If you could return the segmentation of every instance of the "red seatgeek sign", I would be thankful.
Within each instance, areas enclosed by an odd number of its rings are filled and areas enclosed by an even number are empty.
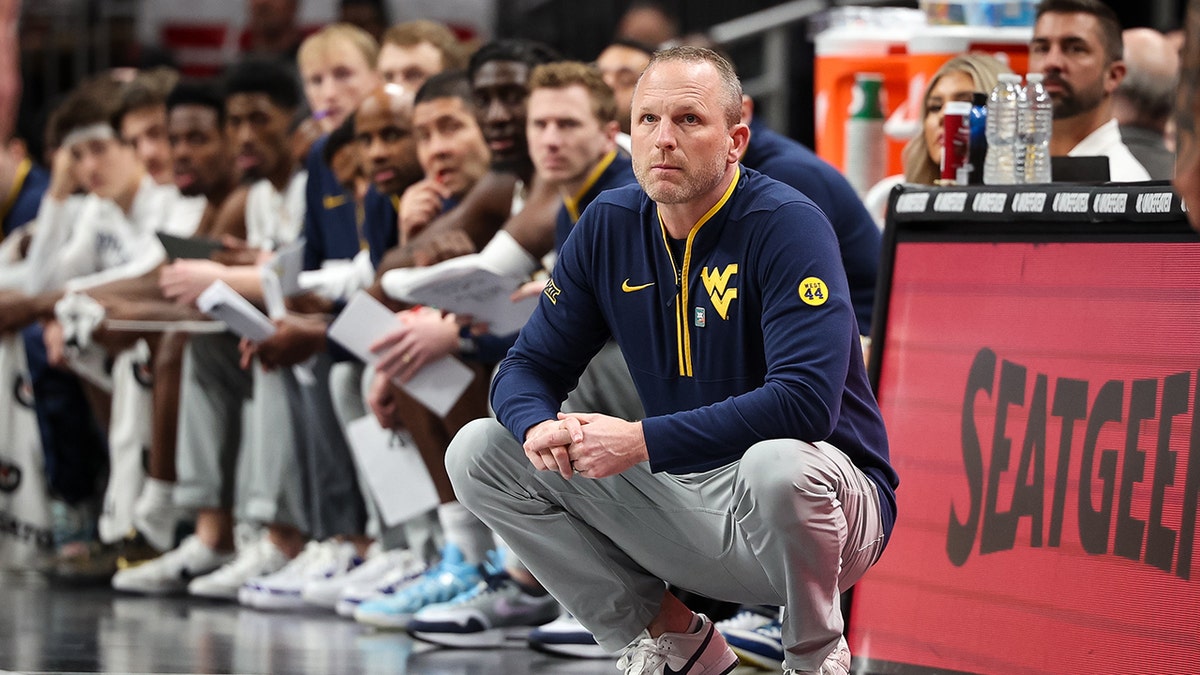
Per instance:
[[[851,651],[869,672],[959,671],[977,673],[1200,673],[1200,556],[1197,523],[1200,469],[1200,243],[1073,242],[1065,243],[906,242],[896,247],[878,390],[894,463],[901,477],[897,525],[882,560],[854,590],[850,627]]]

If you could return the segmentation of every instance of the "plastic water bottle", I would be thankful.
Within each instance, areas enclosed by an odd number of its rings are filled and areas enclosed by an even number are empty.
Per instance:
[[[989,96],[987,110],[987,134],[988,147],[984,170],[984,183],[991,185],[1013,184],[1018,182],[1016,171],[1017,161],[1016,157],[1018,140],[1018,92],[1020,88],[1020,76],[1010,73],[1000,74],[998,83]]]
[[[1051,137],[1053,121],[1052,101],[1043,86],[1043,75],[1039,73],[1031,73],[1026,76],[1025,99],[1026,103],[1022,111],[1021,127],[1024,146],[1024,183],[1048,183],[1052,181],[1049,142]]]
[[[885,176],[887,143],[883,128],[885,120],[883,97],[883,75],[878,73],[856,73],[848,119],[845,123],[845,147],[844,164],[846,177],[860,197]]]
[[[1028,133],[1027,124],[1031,119],[1030,107],[1025,87],[1018,82],[1016,86],[1017,101],[1016,105],[1017,111],[1017,117],[1016,136],[1014,140],[1014,183],[1025,183],[1025,169],[1027,149],[1030,137]]]
[[[986,126],[987,118],[987,94],[975,92],[972,97],[972,105],[969,124],[970,128],[969,159],[971,167],[968,178],[968,184],[977,185],[983,183],[983,175],[986,158],[987,148]]]

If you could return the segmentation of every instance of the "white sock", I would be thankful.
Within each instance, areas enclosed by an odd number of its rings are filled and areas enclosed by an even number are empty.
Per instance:
[[[403,522],[397,529],[402,530],[406,548],[425,561],[435,561],[438,553],[442,547],[443,533],[438,517],[440,511],[431,510],[415,516]],[[386,540],[391,533],[390,531],[384,534]]]
[[[133,521],[135,527],[153,547],[161,551],[169,550],[174,542],[177,519],[177,511],[173,501],[174,483],[150,477],[146,477],[133,510]]]
[[[451,502],[438,506],[438,515],[446,541],[455,545],[462,553],[465,561],[472,564],[480,564],[485,560],[487,552],[495,547],[495,541],[489,528],[472,513],[458,502]]]

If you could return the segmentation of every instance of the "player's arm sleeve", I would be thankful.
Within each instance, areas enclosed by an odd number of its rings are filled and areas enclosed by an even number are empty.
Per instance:
[[[134,257],[128,261],[120,265],[69,279],[65,283],[65,290],[69,292],[78,292],[93,288],[119,280],[134,278],[144,275],[167,261],[166,252],[155,235],[147,235],[139,238]]]
[[[36,228],[23,264],[27,271],[24,276],[26,293],[37,294],[58,286],[72,274],[86,273],[86,269],[80,271],[68,268],[68,262],[80,256],[80,230],[84,230],[94,210],[85,211],[84,204],[95,207],[95,203],[89,204],[82,198],[73,197],[61,201],[46,194],[40,205]]]

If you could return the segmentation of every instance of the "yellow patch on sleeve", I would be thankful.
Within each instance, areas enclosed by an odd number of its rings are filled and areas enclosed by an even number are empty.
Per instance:
[[[807,277],[800,283],[798,291],[801,299],[804,303],[813,306],[819,306],[824,304],[828,298],[829,293],[828,288],[824,281],[816,277]]]

